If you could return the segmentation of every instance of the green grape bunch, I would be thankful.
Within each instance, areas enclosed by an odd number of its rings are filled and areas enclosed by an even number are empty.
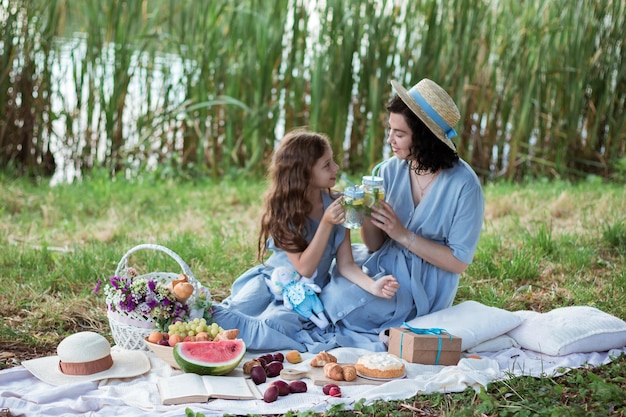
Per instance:
[[[212,341],[217,335],[217,334],[224,330],[215,322],[208,324],[205,318],[196,318],[190,321],[180,321],[170,324],[168,328],[168,332],[170,336],[176,334],[182,337],[191,336],[198,336],[199,334],[206,333]]]

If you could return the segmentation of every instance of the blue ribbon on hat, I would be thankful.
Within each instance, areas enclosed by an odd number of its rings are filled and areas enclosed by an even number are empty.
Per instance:
[[[442,334],[447,334],[452,341],[453,337],[447,330],[440,328],[415,328],[411,326],[404,322],[403,325],[412,332],[416,334],[423,334],[434,335],[438,336],[438,349],[435,361],[435,365],[438,365],[440,357],[442,346]],[[403,358],[402,353],[404,332],[402,332],[400,340],[400,358]]]
[[[457,136],[457,132],[437,113],[423,97],[416,88],[418,86],[413,86],[408,92],[411,96],[416,102],[424,111],[442,130],[447,138],[451,139]]]

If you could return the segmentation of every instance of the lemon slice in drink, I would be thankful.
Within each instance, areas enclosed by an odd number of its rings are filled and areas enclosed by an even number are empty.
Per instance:
[[[364,197],[364,203],[366,207],[370,207],[374,205],[376,201],[376,199],[374,195],[372,194],[366,194]]]

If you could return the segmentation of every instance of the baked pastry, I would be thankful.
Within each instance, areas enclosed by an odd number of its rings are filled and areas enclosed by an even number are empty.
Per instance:
[[[324,365],[323,369],[325,377],[333,380],[340,381],[344,380],[344,378],[342,366],[337,363],[329,362]]]
[[[344,381],[352,381],[356,380],[357,376],[357,374],[356,369],[354,365],[342,365],[343,377]]]
[[[356,371],[362,376],[385,379],[397,378],[405,375],[405,366],[403,361],[395,355],[388,353],[381,352],[364,355],[359,358],[358,359],[355,364]]]
[[[313,367],[322,367],[327,363],[335,363],[337,362],[337,358],[331,354],[325,351],[321,351],[311,360],[310,365]]]

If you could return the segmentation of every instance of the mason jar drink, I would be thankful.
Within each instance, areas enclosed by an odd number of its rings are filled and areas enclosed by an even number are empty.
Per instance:
[[[344,191],[342,206],[344,207],[346,220],[343,225],[347,228],[352,229],[357,229],[361,227],[364,216],[364,192],[361,187],[355,186],[357,187],[347,187]]]
[[[371,213],[371,208],[377,201],[385,199],[385,190],[383,186],[383,178],[376,176],[362,176],[362,186],[364,193],[364,205],[365,207],[364,211],[367,216]]]

